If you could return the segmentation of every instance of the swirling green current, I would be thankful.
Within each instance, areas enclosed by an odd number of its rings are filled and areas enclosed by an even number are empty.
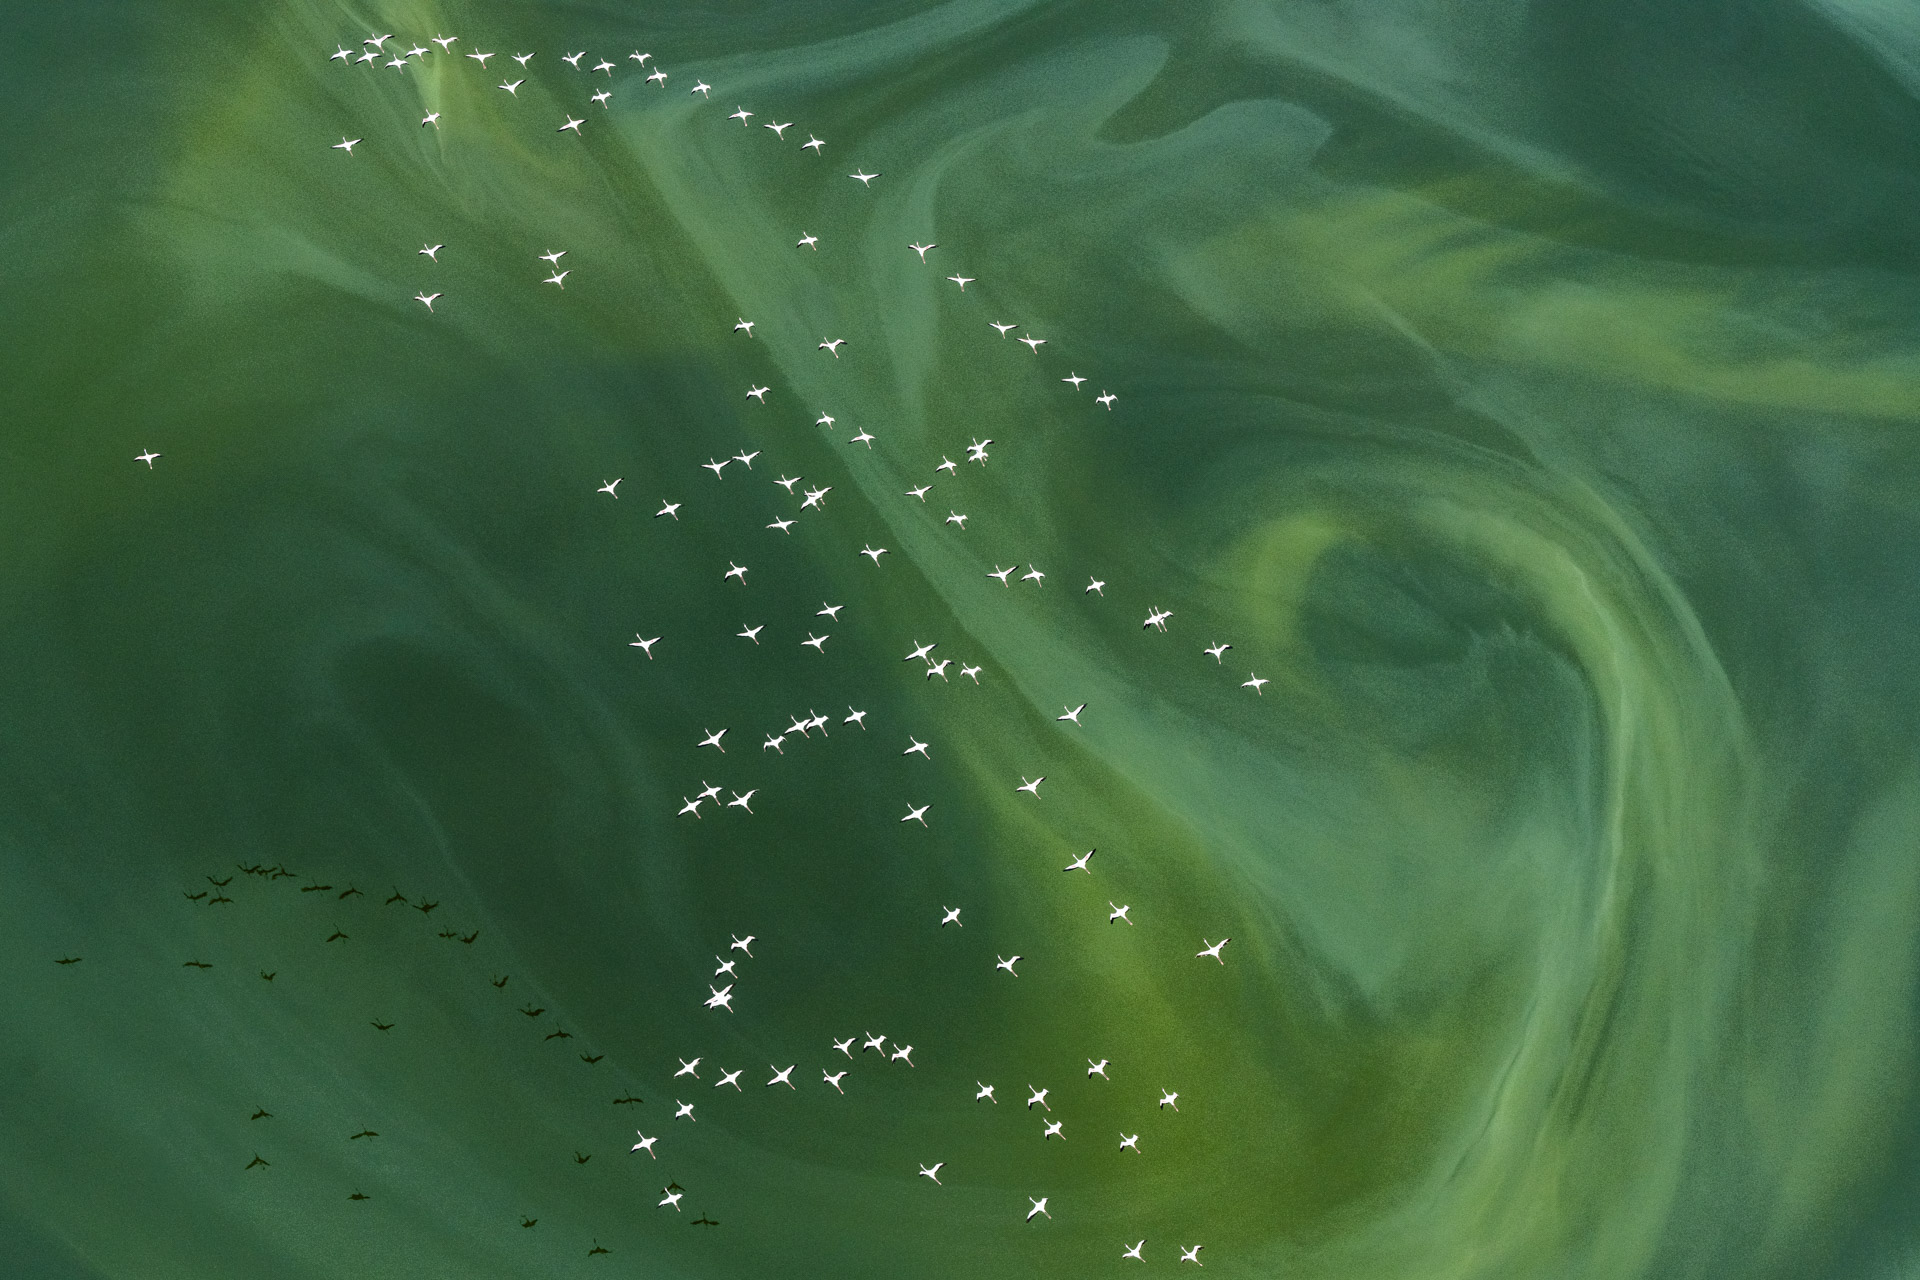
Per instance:
[[[1182,1269],[1264,1278],[1899,1277],[1920,1274],[1915,1150],[1920,452],[1914,449],[1920,13],[1874,0],[1658,5],[1639,0],[729,3],[178,3],[25,9],[7,22],[4,298],[0,896],[0,1272],[25,1277],[1082,1276]]]

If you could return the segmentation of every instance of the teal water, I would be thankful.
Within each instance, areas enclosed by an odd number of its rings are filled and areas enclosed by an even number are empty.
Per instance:
[[[23,9],[0,44],[1,261],[0,862],[0,1273],[30,1277],[1085,1276],[1142,1267],[1288,1277],[1893,1277],[1920,1274],[1916,1018],[1920,500],[1916,305],[1920,12],[1887,3],[1282,3],[179,4]],[[397,69],[327,59],[383,32],[427,50]],[[913,1046],[910,1065],[832,1043],[862,1033]],[[736,958],[732,1012],[702,1007],[721,956]],[[945,680],[901,655],[935,641]]]

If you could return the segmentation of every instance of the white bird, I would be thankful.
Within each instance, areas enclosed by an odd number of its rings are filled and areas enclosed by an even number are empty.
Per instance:
[[[929,492],[932,486],[928,485],[924,485],[919,487],[905,491],[906,495],[915,497],[924,503],[926,493]]]
[[[517,89],[525,83],[524,78],[510,82],[502,82],[498,87],[517,97]]]
[[[1109,923],[1118,922],[1125,922],[1131,926],[1133,922],[1127,917],[1130,910],[1130,904],[1117,906],[1110,900],[1109,904],[1112,909],[1109,919]]]
[[[1046,1207],[1049,1197],[1043,1197],[1036,1199],[1029,1197],[1032,1207],[1024,1220],[1029,1221],[1036,1215],[1043,1215],[1052,1218]]]
[[[888,549],[884,548],[875,549],[869,545],[864,546],[860,554],[867,556],[877,565],[880,556],[886,554]]]
[[[438,292],[430,294],[424,294],[415,295],[415,300],[424,304],[430,312],[433,310],[433,302],[443,295]]]
[[[1066,872],[1078,870],[1090,874],[1089,861],[1098,849],[1089,849],[1087,852],[1062,869]]]
[[[965,285],[974,281],[976,278],[965,277],[958,275],[945,278],[957,284],[962,292],[964,292]]]
[[[825,495],[831,491],[832,486],[826,486],[821,488],[807,491],[803,500],[802,509],[813,507],[823,509],[823,500]]]
[[[449,50],[452,43],[456,43],[459,37],[447,37],[437,36],[432,38],[432,42],[441,46],[443,52]]]
[[[747,127],[747,121],[754,113],[745,109],[744,107],[738,107],[735,112],[730,114],[727,118],[741,120],[743,127]]]
[[[809,736],[809,731],[814,725],[813,721],[795,716],[791,718],[790,724],[785,732],[790,733],[799,732],[803,738]]]
[[[936,466],[936,471],[943,471],[951,473],[957,470],[957,464],[947,458],[943,455],[942,463]]]
[[[648,82],[659,84],[663,86],[669,76],[664,71],[656,69],[656,71],[650,74],[647,78]]]
[[[677,1109],[674,1118],[687,1118],[691,1120],[696,1119],[693,1115],[694,1104],[684,1102],[676,1099]]]
[[[524,68],[528,61],[535,55],[532,53],[519,54],[509,55],[520,65]]]
[[[1109,1060],[1104,1058],[1097,1062],[1088,1058],[1088,1078],[1098,1074],[1103,1080],[1108,1079],[1106,1069],[1109,1064]]]
[[[1204,647],[1202,651],[1215,658],[1218,665],[1221,661],[1223,653],[1233,647],[1229,643],[1221,642],[1209,647]]]
[[[865,443],[871,450],[872,442],[875,438],[871,433],[863,429],[861,433],[851,438],[851,443]]]
[[[352,55],[351,51],[341,46],[334,54],[330,55],[329,60],[338,60],[347,61],[351,59]]]
[[[1002,324],[995,322],[989,322],[991,327],[995,328],[1003,339],[1009,334],[1012,329],[1018,327],[1016,324]]]
[[[657,1155],[652,1150],[653,1146],[658,1140],[657,1136],[649,1137],[640,1131],[636,1130],[637,1135],[641,1140],[632,1146],[631,1151],[647,1151],[651,1158],[657,1159]]]
[[[824,141],[814,137],[810,133],[809,141],[803,145],[803,149],[811,149],[815,150],[817,155],[824,145]]]
[[[1230,937],[1224,937],[1217,943],[1207,943],[1203,936],[1203,949],[1195,954],[1195,958],[1213,958],[1223,966],[1224,960],[1221,954],[1223,948],[1230,941]]]
[[[984,465],[987,460],[987,446],[993,443],[992,437],[985,440],[976,439],[968,447],[969,453],[968,460]]]
[[[975,1101],[984,1100],[998,1104],[994,1096],[995,1086],[976,1081],[978,1088]]]
[[[776,479],[776,483],[779,484],[791,495],[794,486],[799,483],[801,478],[791,478],[783,476]]]
[[[796,523],[793,519],[787,518],[782,518],[769,523],[766,527],[770,529],[776,529],[784,533],[789,533],[792,526]]]
[[[937,663],[928,662],[927,679],[929,680],[935,675],[939,675],[943,682],[947,681],[946,669],[951,663],[952,659],[944,659]]]
[[[837,621],[837,613],[843,609],[845,605],[828,605],[823,600],[823,608],[816,612],[816,616],[827,616],[830,620]]]
[[[336,144],[332,144],[332,149],[341,149],[351,155],[352,148],[360,143],[363,139],[348,139],[343,136],[342,142]]]
[[[731,976],[737,976],[735,969],[737,961],[730,959],[723,960],[720,956],[716,955],[717,967],[712,976],[719,976],[723,974]]]
[[[1150,608],[1149,613],[1142,625],[1143,629],[1150,627],[1155,628],[1162,632],[1166,630],[1165,623],[1172,615],[1172,611],[1161,610],[1156,606]]]
[[[900,820],[904,822],[918,821],[923,827],[927,826],[924,815],[930,810],[930,805],[915,807],[910,805],[908,814]]]
[[[816,425],[822,425],[831,428],[837,420],[831,414],[823,413],[816,420]]]
[[[152,451],[149,449],[140,454],[135,456],[135,460],[143,462],[152,470],[154,461],[163,456],[162,454]]]
[[[902,755],[920,754],[923,759],[931,759],[928,755],[929,744],[918,740],[910,736],[910,746],[903,751]]]
[[[1065,713],[1055,718],[1059,721],[1071,722],[1078,727],[1079,723],[1078,717],[1085,709],[1087,704],[1083,703],[1073,708],[1063,708]]]
[[[623,478],[618,478],[605,483],[596,490],[596,492],[606,493],[617,500],[617,485],[622,482]]]
[[[655,518],[666,517],[670,516],[677,521],[677,512],[682,503],[672,502],[674,503],[664,503],[662,508],[655,513]]]
[[[651,661],[651,647],[659,641],[660,637],[642,639],[636,631],[636,640],[628,643],[629,647],[640,647]]]
[[[1059,1136],[1064,1142],[1063,1121],[1055,1120],[1043,1122],[1043,1138],[1048,1139]]]
[[[940,927],[944,927],[950,923],[960,927],[964,927],[960,920],[961,908],[951,908],[943,907],[943,916],[940,922]]]
[[[1077,390],[1087,379],[1074,373],[1069,375],[1060,380],[1071,385]]]
[[[663,1189],[663,1198],[658,1202],[660,1207],[671,1206],[680,1212],[679,1202],[685,1192],[667,1189]]]
[[[765,396],[769,389],[766,385],[758,387],[751,387],[746,394],[748,398],[754,398],[764,405],[765,401]]]
[[[699,819],[699,807],[704,801],[700,798],[688,799],[683,796],[683,806],[676,816],[685,816],[689,814]]]
[[[844,338],[830,340],[824,340],[818,345],[818,349],[828,350],[837,360],[837,348],[845,342]]]
[[[724,728],[719,731],[702,731],[707,735],[696,745],[700,747],[712,746],[724,753],[724,748],[721,741],[728,730]]]
[[[925,1176],[931,1179],[934,1183],[939,1184],[937,1173],[944,1166],[944,1162],[938,1162],[932,1166],[921,1166],[920,1171],[920,1176]]]
[[[566,255],[567,251],[562,250],[560,251],[550,251],[541,255],[537,255],[538,259],[546,261],[551,265],[558,267],[558,259]]]
[[[865,710],[855,710],[849,705],[849,714],[843,718],[843,723],[857,723],[864,730],[864,719],[867,713]]]
[[[590,96],[590,100],[603,107],[603,110],[610,110],[609,103],[611,96],[610,91],[601,90]]]
[[[876,173],[874,174],[868,174],[863,171],[848,175],[853,179],[861,181],[864,186],[870,186],[871,181],[880,175]]]
[[[1018,341],[1030,346],[1029,347],[1036,355],[1039,346],[1045,344],[1046,340],[1033,339],[1029,334]]]
[[[1164,1109],[1171,1106],[1177,1113],[1177,1092],[1164,1091],[1158,1102],[1159,1108]]]
[[[429,52],[424,46],[415,46],[407,51],[407,58],[423,57]]]
[[[716,477],[720,477],[725,466],[728,465],[731,459],[724,461],[716,461],[711,458],[707,464],[698,464],[704,468],[712,470]]]
[[[890,1061],[906,1060],[908,1066],[913,1067],[909,1056],[915,1047],[909,1044],[897,1049],[891,1054]]]
[[[1198,1254],[1205,1245],[1197,1245],[1189,1249],[1181,1249],[1181,1262],[1192,1262],[1197,1265],[1201,1265],[1198,1258]]]
[[[629,59],[643,66],[647,60],[651,57],[651,53],[644,53],[637,50],[628,55]]]
[[[683,1076],[691,1076],[698,1080],[697,1067],[703,1058],[697,1057],[691,1061],[681,1060],[679,1070],[674,1073],[674,1079]]]
[[[487,59],[495,55],[491,52],[475,52],[464,55],[476,61],[484,68],[484,64]]]
[[[541,282],[553,284],[564,289],[564,279],[567,274],[570,274],[570,270],[558,272],[554,275],[543,279]]]
[[[780,123],[766,123],[763,127],[776,133],[777,138],[783,138],[785,128],[792,127],[792,122]]]
[[[422,127],[432,125],[437,128],[441,113],[437,111],[425,115],[421,121]]]
[[[955,512],[950,509],[950,513],[944,522],[958,526],[964,532],[966,519],[970,518],[964,514]]]
[[[1259,677],[1250,672],[1250,678],[1247,682],[1242,682],[1241,687],[1248,687],[1253,688],[1257,695],[1261,693],[1261,687],[1266,683],[1270,682],[1268,678]]]
[[[377,52],[369,50],[353,60],[357,64],[367,64],[376,60],[379,55]]]
[[[715,990],[710,985],[711,997],[704,1002],[706,1008],[723,1008],[731,1012],[730,1002],[733,984],[730,983],[725,989]]]
[[[591,69],[595,72],[604,72],[610,77],[615,65],[609,61],[603,59]]]
[[[419,255],[428,257],[437,263],[437,252],[441,249],[445,247],[444,244],[434,244],[432,245],[423,245],[422,249],[418,251]]]
[[[757,645],[759,632],[764,629],[764,624],[760,624],[746,629],[739,633],[735,633],[741,638],[748,638]]]
[[[709,97],[710,86],[704,82],[698,82],[689,90],[690,94],[696,93],[700,94],[704,97]]]
[[[1129,1135],[1122,1133],[1118,1149],[1124,1150],[1131,1149],[1137,1154],[1139,1153],[1138,1141],[1139,1133]]]
[[[703,779],[703,789],[700,793],[701,797],[705,799],[712,799],[717,800],[721,793],[722,788],[716,785],[706,783]]]
[[[1026,581],[1031,580],[1038,586],[1043,585],[1045,574],[1034,567],[1030,565],[1029,570],[1026,574],[1021,575],[1021,580]]]
[[[1117,396],[1109,392],[1103,392],[1103,394],[1095,398],[1096,402],[1100,403],[1110,411],[1111,411],[1113,403],[1117,400]]]
[[[817,251],[817,245],[818,237],[803,232],[803,236],[796,242],[796,247],[807,247]]]
[[[823,653],[825,641],[831,637],[825,636],[814,636],[810,634],[809,638],[801,642],[805,646],[815,647],[816,652]]]
[[[561,60],[578,69],[579,62],[585,55],[585,50],[571,54],[563,55]]]
[[[1144,1238],[1123,1253],[1123,1259],[1143,1260],[1142,1251],[1144,1244]]]
[[[1038,1104],[1050,1111],[1050,1106],[1046,1101],[1046,1096],[1050,1090],[1029,1085],[1031,1095],[1027,1102],[1027,1109],[1031,1110],[1034,1105]]]
[[[751,815],[750,800],[752,796],[757,793],[757,789],[753,789],[743,794],[736,792],[733,797],[727,803],[727,807],[740,807]]]
[[[409,64],[404,56],[397,56],[384,64],[390,68],[395,69],[405,69]]]
[[[791,1089],[795,1088],[790,1079],[791,1072],[796,1068],[792,1065],[785,1069],[775,1069],[771,1063],[769,1069],[774,1072],[773,1077],[766,1083],[766,1087],[772,1087],[778,1084],[785,1084]]]
[[[992,579],[998,579],[1004,587],[1010,586],[1009,577],[1017,566],[996,567],[996,570],[984,575]]]
[[[925,256],[928,251],[938,247],[937,244],[927,244],[923,245],[917,242],[909,244],[909,248],[917,253],[923,264],[926,260]]]
[[[757,450],[733,456],[732,461],[739,461],[750,470],[753,459],[759,456],[761,450]]]
[[[1037,799],[1039,786],[1044,780],[1045,774],[1028,781],[1023,774],[1023,783],[1016,790],[1028,793]]]
[[[823,1082],[829,1084],[844,1096],[844,1090],[840,1083],[847,1073],[846,1069],[830,1074],[823,1069]]]
[[[747,935],[744,939],[730,934],[730,950],[739,950],[751,958],[750,946],[752,942],[756,940],[757,935]]]
[[[1106,584],[1104,580],[1099,580],[1091,577],[1088,586],[1084,589],[1084,593],[1104,595],[1104,587]]]
[[[1006,970],[1012,976],[1018,976],[1013,966],[1023,957],[1017,954],[1011,957],[999,958],[996,964],[996,968]]]
[[[983,671],[983,667],[978,665],[963,665],[960,669],[960,674],[969,677],[978,685],[979,683],[979,675]]]
[[[723,574],[723,579],[728,578],[736,579],[743,584],[745,576],[748,571],[748,567],[735,565],[730,560],[730,569]]]

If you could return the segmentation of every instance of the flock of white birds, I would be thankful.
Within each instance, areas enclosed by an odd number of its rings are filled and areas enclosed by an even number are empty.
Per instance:
[[[415,45],[401,52],[393,35],[374,34],[365,39],[358,50],[343,45],[329,56],[333,62],[405,73],[433,58],[470,60],[484,71],[495,51],[455,52],[459,37],[435,36],[429,45]],[[559,60],[596,89],[584,100],[608,111],[614,89],[623,85],[613,77],[620,64],[579,51],[565,53]],[[754,936],[733,937],[728,958],[718,957],[713,980],[728,979],[723,987],[708,983],[707,1009],[731,1012],[740,963],[750,957]],[[790,517],[777,518],[767,528],[785,534],[809,510],[821,510],[832,485],[802,487],[802,478],[782,476],[773,481],[791,499],[800,487],[798,506]],[[723,788],[703,781],[699,792],[683,798],[679,816],[698,818],[709,800],[717,810],[737,808],[751,815],[755,789],[734,792],[723,802]],[[879,1051],[884,1061],[912,1066],[913,1045],[895,1042],[890,1051],[886,1034],[833,1040],[830,1048],[854,1062],[856,1039],[861,1040],[859,1053]],[[816,729],[825,735],[831,717],[811,712],[805,717],[795,716],[783,730],[766,734],[760,750],[782,752],[794,734],[806,738]],[[904,660],[924,663],[927,680],[947,680],[952,659],[932,657],[937,644],[915,640]],[[1049,1115],[1039,1131],[1044,1140],[1066,1140],[1065,1121],[1050,1118],[1049,1089],[1029,1086],[1026,1109],[1043,1108]],[[643,76],[638,88],[664,89],[671,76],[645,52],[636,50],[625,56]],[[552,271],[539,282],[563,289],[572,269],[560,266],[568,251],[549,249],[533,257]],[[532,53],[514,53],[502,60],[515,64],[515,78],[502,79],[498,89],[514,96],[526,80],[521,74],[537,56]],[[932,480],[906,491],[904,497],[925,503],[935,484],[960,466],[943,455]],[[758,450],[703,464],[719,481],[734,464],[750,473]],[[796,1066],[770,1065],[765,1087],[797,1088],[791,1078]],[[658,1159],[661,1136],[637,1132],[631,1151]],[[704,729],[696,749],[711,748],[724,756],[727,728]],[[1025,1221],[1052,1217],[1048,1195],[1028,1196]],[[967,462],[985,467],[993,440],[975,438],[967,447]],[[1222,952],[1230,939],[1204,940],[1195,958],[1225,963]],[[1141,626],[1164,634],[1173,612],[1153,606]],[[833,1071],[821,1067],[821,1087],[843,1092],[848,1067]],[[659,1206],[679,1211],[684,1189],[671,1182],[662,1190]],[[698,1080],[702,1056],[682,1060],[671,1078]],[[927,825],[931,804],[910,804],[900,822]],[[637,634],[631,644],[651,660],[664,637]],[[1109,901],[1109,923],[1132,925],[1131,905]],[[904,246],[925,265],[940,246],[930,240]],[[940,1174],[949,1162],[940,1159],[917,1170],[931,1185],[942,1185]],[[1038,802],[1044,773],[1029,779],[1023,775],[1017,790]],[[743,1068],[721,1072],[711,1087],[739,1089]],[[818,635],[811,626],[800,644],[824,654],[830,630]],[[1048,575],[1030,563],[1018,580],[1040,590]],[[1139,1132],[1117,1134],[1119,1151],[1140,1154]],[[1087,1077],[1106,1080],[1110,1060],[1087,1058]],[[995,969],[1016,978],[1021,955],[998,956]],[[961,926],[961,908],[942,906],[938,927]],[[1057,720],[1078,729],[1086,704],[1065,708]],[[817,347],[838,361],[845,339],[824,336]],[[744,586],[750,568],[730,561],[723,577]],[[1156,1104],[1158,1111],[1178,1111],[1178,1092],[1162,1090]],[[676,1098],[675,1120],[695,1121],[695,1103]],[[683,501],[664,501],[654,517],[678,520]],[[751,129],[755,112],[738,105],[726,118]],[[1062,870],[1092,875],[1090,849]],[[929,758],[930,745],[910,736],[903,754]],[[866,712],[850,707],[840,722],[866,730]],[[1010,588],[1017,565],[996,568],[987,576]],[[765,623],[744,627],[735,637],[759,645]],[[858,552],[877,567],[889,549],[867,544]],[[416,252],[437,265],[445,243],[426,243]],[[579,134],[588,121],[566,115],[557,131]],[[793,124],[775,119],[761,126],[782,141]],[[414,298],[431,312],[444,294],[424,289]],[[976,1101],[997,1103],[994,1085],[977,1081]],[[979,684],[984,666],[963,663],[956,673]],[[824,603],[816,616],[835,624],[844,606]],[[350,156],[366,140],[344,136],[333,146]],[[1202,1245],[1179,1246],[1180,1260],[1199,1264]],[[739,316],[732,330],[752,341],[755,321]],[[1124,1248],[1121,1258],[1144,1261],[1145,1239]],[[828,143],[810,133],[800,147],[821,156]],[[1060,380],[1078,394],[1089,380],[1071,371]],[[620,477],[600,484],[597,492],[618,501]],[[848,176],[867,188],[882,175],[861,169]],[[1025,333],[1019,338],[1037,357],[1047,340]],[[968,516],[952,508],[943,520],[964,532]],[[709,100],[714,87],[697,78],[688,92]],[[1218,642],[1203,649],[1219,665],[1230,645]],[[1104,597],[1107,582],[1091,576],[1083,591]],[[819,251],[819,237],[802,232],[796,247]],[[963,291],[977,279],[957,272],[945,278]],[[1267,680],[1252,673],[1242,686],[1258,694]],[[1095,400],[1110,413],[1118,397],[1104,390]],[[769,388],[752,385],[745,394],[763,405]],[[871,449],[876,437],[863,430],[850,439]],[[1003,340],[1019,325],[989,322]],[[150,468],[162,455],[149,449],[136,457]],[[421,126],[439,128],[442,112],[425,114]],[[836,419],[823,412],[815,424],[832,430]],[[591,79],[597,74],[606,78],[606,88]],[[593,1253],[608,1252],[596,1242]]]

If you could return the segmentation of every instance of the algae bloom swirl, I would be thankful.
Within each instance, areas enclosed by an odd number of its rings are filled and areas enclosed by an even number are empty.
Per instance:
[[[741,3],[714,5],[183,3],[19,14],[6,47],[0,502],[1,965],[0,1272],[34,1277],[1097,1276],[1134,1268],[1318,1280],[1904,1277],[1920,1267],[1915,1044],[1920,718],[1920,328],[1920,18],[1869,0],[1669,7],[1627,0]]]

